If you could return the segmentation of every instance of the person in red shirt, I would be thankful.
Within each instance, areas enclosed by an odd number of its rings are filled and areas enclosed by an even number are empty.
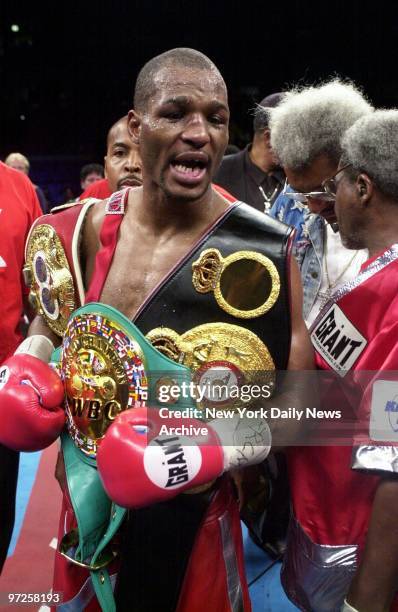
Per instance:
[[[337,406],[347,423],[350,417],[353,425],[343,437],[335,437],[332,445],[292,447],[289,459],[294,513],[282,579],[289,596],[301,610],[323,612],[398,612],[398,533],[394,519],[394,511],[398,504],[397,441],[398,300],[397,295],[398,263],[398,109],[391,109],[365,114],[346,131],[341,141],[341,156],[338,169],[321,185],[330,197],[344,247],[351,250],[368,249],[369,259],[362,264],[359,274],[339,287],[321,309],[310,330],[317,367],[322,377],[321,397],[322,407]]]
[[[111,194],[111,193],[108,181],[105,177],[93,183],[87,187],[82,194],[78,197],[78,201],[90,198],[107,199]]]
[[[22,270],[24,259],[24,247],[29,230],[34,220],[42,214],[39,203],[34,187],[28,178],[22,173],[0,162],[0,323],[0,364],[7,358],[12,355],[22,339],[22,334],[19,327],[24,305],[25,289],[22,276]],[[15,498],[19,458],[19,454],[0,445],[0,489],[2,493],[0,507],[0,572],[5,560],[14,524],[15,504]]]

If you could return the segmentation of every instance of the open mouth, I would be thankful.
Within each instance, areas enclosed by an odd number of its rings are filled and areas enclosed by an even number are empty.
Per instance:
[[[209,163],[208,156],[200,153],[196,154],[181,154],[174,159],[170,164],[174,177],[180,182],[187,184],[195,184],[200,182],[205,174]]]

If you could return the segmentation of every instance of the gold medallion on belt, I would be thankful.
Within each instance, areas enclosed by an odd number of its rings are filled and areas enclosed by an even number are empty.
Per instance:
[[[65,252],[60,239],[53,227],[44,223],[35,227],[30,235],[26,251],[26,261],[23,271],[25,282],[30,289],[29,300],[35,311],[43,316],[51,330],[61,337],[65,330],[68,319],[76,308],[76,303],[73,279]]]
[[[264,255],[255,251],[237,251],[224,258],[218,249],[211,248],[203,251],[200,256],[192,265],[192,283],[197,292],[202,294],[212,292],[219,307],[232,316],[242,319],[256,318],[263,315],[270,310],[277,300],[280,292],[280,278],[276,267],[272,261]]]
[[[233,408],[242,405],[242,391],[243,386],[268,385],[271,394],[275,383],[275,365],[268,349],[256,334],[240,326],[218,322],[200,325],[180,335],[172,329],[164,327],[155,328],[147,334],[147,338],[159,351],[178,362],[189,367],[193,373],[193,382],[205,390],[203,399],[197,403],[200,408],[208,407]],[[248,397],[246,405],[251,403]]]
[[[98,446],[110,425],[122,410],[146,405],[148,388],[144,364],[144,354],[140,347],[116,322],[101,314],[95,313],[85,313],[72,316],[66,330],[62,348],[61,367],[62,375],[65,385],[66,398],[65,403],[69,434],[78,448],[87,455],[95,457]]]

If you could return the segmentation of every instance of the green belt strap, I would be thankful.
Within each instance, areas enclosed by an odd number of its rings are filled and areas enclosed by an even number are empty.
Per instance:
[[[97,469],[90,463],[86,461],[81,451],[77,449],[66,432],[61,437],[69,493],[76,518],[78,539],[77,546],[72,546],[66,553],[77,562],[93,566],[101,563],[101,555],[113,538],[125,516],[126,510],[113,504],[104,491]],[[90,571],[92,581],[100,606],[104,612],[115,612],[115,606],[112,588],[108,572],[105,567]]]

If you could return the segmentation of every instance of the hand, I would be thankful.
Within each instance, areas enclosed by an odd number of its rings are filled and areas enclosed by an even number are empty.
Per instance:
[[[224,469],[223,451],[218,436],[208,424],[194,419],[177,419],[170,414],[169,418],[161,418],[157,409],[138,408],[122,412],[110,427],[100,445],[97,456],[97,464],[104,487],[110,498],[119,505],[130,508],[139,508],[170,499],[187,489],[207,483],[220,475]],[[191,429],[191,435],[182,435],[181,427]],[[164,433],[165,427],[169,433]]]
[[[28,354],[20,353],[9,358],[0,368],[0,442],[11,449],[19,451],[37,451],[47,447],[58,437],[64,425],[65,415],[62,405],[64,393],[63,385],[57,373],[41,360]]]

